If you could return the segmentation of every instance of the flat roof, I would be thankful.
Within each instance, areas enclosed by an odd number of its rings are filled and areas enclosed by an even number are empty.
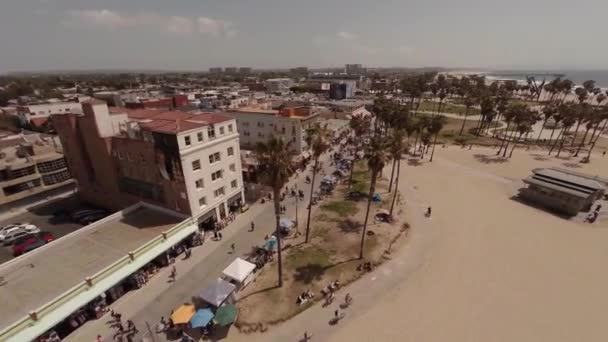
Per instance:
[[[139,206],[128,212],[119,212],[99,222],[95,223],[51,243],[46,246],[22,256],[0,266],[0,328],[4,328],[25,316],[31,311],[37,309],[84,280],[86,276],[91,276],[115,262],[133,250],[143,245],[182,221],[179,216],[147,206]]]
[[[111,114],[126,114],[129,119],[140,122],[142,127],[155,132],[171,134],[175,134],[207,126],[232,120],[234,118],[218,113],[208,113],[204,112],[193,114],[174,110],[140,109],[114,108],[109,108]]]

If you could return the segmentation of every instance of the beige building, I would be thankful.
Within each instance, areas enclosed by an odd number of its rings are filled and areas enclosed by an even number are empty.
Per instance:
[[[266,142],[272,136],[281,137],[290,142],[292,150],[297,154],[307,151],[308,147],[305,141],[306,132],[306,128],[319,119],[319,115],[313,112],[311,107],[305,106],[274,109],[244,108],[227,112],[226,114],[236,119],[238,131],[240,135],[240,144],[243,149],[254,149],[257,142]]]
[[[24,199],[72,183],[73,181],[62,152],[61,145],[54,137],[40,135],[36,133],[30,134],[13,134],[0,137],[0,205]]]

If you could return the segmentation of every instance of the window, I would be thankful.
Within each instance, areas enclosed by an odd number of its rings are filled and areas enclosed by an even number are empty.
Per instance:
[[[214,195],[216,198],[225,194],[225,188],[223,187],[221,187],[219,188],[214,191]]]
[[[286,129],[283,125],[282,130],[282,134],[285,134],[286,133]]]
[[[204,184],[203,179],[199,179],[195,181],[196,188],[198,189],[202,189],[204,186]]]
[[[262,132],[258,132],[258,137],[264,137],[264,134]]]
[[[229,132],[233,132],[233,128],[232,124],[229,124],[228,126],[228,130]]]
[[[223,174],[222,170],[219,170],[211,174],[212,181],[214,181],[222,178]]]
[[[185,145],[187,146],[191,145],[191,137],[189,136],[185,136]]]
[[[120,150],[118,152],[118,156],[120,160],[124,159],[124,156]]]
[[[231,188],[237,188],[238,185],[237,180],[232,180],[231,183]]]
[[[201,165],[200,160],[196,160],[192,162],[192,167],[194,171],[200,170],[201,169]]]
[[[207,202],[206,204],[206,197],[203,197],[199,198],[199,206],[202,207],[206,206]]]
[[[227,150],[227,155],[229,156],[233,156],[234,154],[234,149],[233,147],[229,147]]]
[[[224,126],[220,127],[220,135],[224,135],[224,127],[222,127]]]
[[[235,172],[236,170],[235,164],[233,163],[234,164],[230,164],[229,169],[231,172]]]
[[[198,132],[197,134],[197,138],[199,142],[202,142],[203,140],[203,132]]]
[[[257,126],[260,127],[264,127],[264,123],[262,122],[257,122]]]
[[[208,135],[210,139],[216,138],[215,137],[215,132],[214,127],[209,127],[208,130]]]
[[[210,155],[209,156],[209,160],[210,164],[212,164],[220,161],[220,152],[217,152]]]

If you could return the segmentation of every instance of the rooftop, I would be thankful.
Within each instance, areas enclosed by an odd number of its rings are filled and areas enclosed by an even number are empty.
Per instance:
[[[173,111],[146,109],[110,108],[111,114],[127,114],[129,119],[140,122],[142,127],[154,132],[173,134],[179,133],[231,120],[233,118],[221,114],[211,113],[205,113],[191,114],[179,111]]]
[[[21,133],[0,137],[0,169],[16,166],[22,164],[29,164],[36,161],[42,161],[54,159],[62,156],[60,143],[57,137],[49,136],[45,136],[37,133],[25,134]]]
[[[538,168],[533,170],[533,175],[528,177],[524,181],[525,183],[532,184],[548,188],[550,189],[582,198],[586,198],[598,191],[606,189],[602,184],[585,175],[575,175],[556,168]]]
[[[99,222],[88,226],[55,241],[39,249],[0,266],[0,327],[5,327],[55,298],[80,282],[98,272],[159,235],[183,220],[178,217],[150,206],[138,206],[135,210],[128,212],[119,212]]]

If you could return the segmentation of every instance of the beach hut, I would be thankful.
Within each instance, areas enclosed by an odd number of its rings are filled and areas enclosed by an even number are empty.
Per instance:
[[[190,326],[193,328],[197,328],[206,327],[211,321],[214,317],[214,316],[213,312],[208,308],[204,308],[206,309],[199,309],[192,317],[190,321]]]
[[[195,313],[195,309],[194,305],[190,304],[184,304],[179,307],[175,309],[171,316],[171,320],[172,320],[174,324],[178,325],[181,324],[185,324],[189,323],[191,319],[194,315]]]
[[[232,295],[237,286],[229,282],[218,277],[212,284],[210,284],[207,288],[203,289],[199,295],[199,297],[208,303],[218,308],[223,303]]]
[[[257,265],[237,257],[227,268],[223,270],[223,274],[226,279],[236,284],[239,289],[243,287],[249,283],[253,278],[253,272]]]

